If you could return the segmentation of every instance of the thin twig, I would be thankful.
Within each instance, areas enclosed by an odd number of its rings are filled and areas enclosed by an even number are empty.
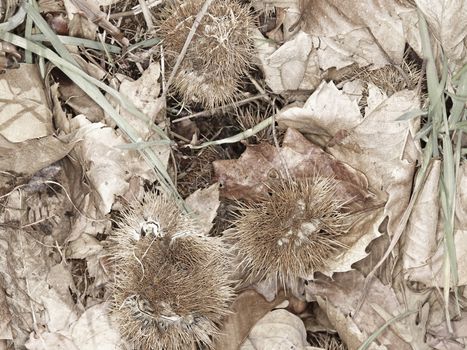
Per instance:
[[[201,149],[213,145],[218,145],[238,142],[245,139],[250,137],[269,126],[273,121],[273,117],[269,117],[253,127],[240,133],[230,137],[224,139],[206,142],[198,146],[188,145],[186,146],[192,149]]]
[[[288,180],[291,180],[291,178],[287,163],[281,152],[280,146],[277,138],[275,124],[275,115],[274,115],[270,118],[272,118],[272,131],[274,143],[281,163],[283,167],[286,174]]]
[[[225,112],[225,110],[230,108],[234,109],[237,107],[262,98],[270,100],[268,96],[265,92],[264,94],[254,96],[238,101],[219,107],[213,108],[209,110],[206,110],[186,116],[173,120],[172,123],[176,123],[185,120],[201,117],[211,116],[219,112]]]
[[[266,92],[257,81],[257,80],[252,77],[248,72],[246,72],[246,76],[250,79],[251,82],[260,93],[260,94],[264,95],[266,100],[268,101],[272,101]]]
[[[145,0],[139,0],[139,4],[140,4],[143,15],[146,22],[147,27],[148,31],[152,31],[154,29],[154,25],[152,19],[151,14],[149,10],[149,7]]]

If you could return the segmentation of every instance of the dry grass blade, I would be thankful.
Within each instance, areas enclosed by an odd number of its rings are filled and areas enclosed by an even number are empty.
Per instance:
[[[417,310],[409,310],[389,320],[371,335],[358,349],[359,350],[364,350],[368,349],[372,342],[382,333],[392,324],[400,320],[404,319],[404,318],[417,312]]]

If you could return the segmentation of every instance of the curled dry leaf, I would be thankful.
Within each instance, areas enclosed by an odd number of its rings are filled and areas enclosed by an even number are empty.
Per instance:
[[[288,127],[296,129],[308,136],[315,142],[323,146],[330,142],[334,136],[340,134],[345,135],[342,131],[354,129],[363,119],[361,115],[358,100],[354,96],[361,96],[361,91],[352,84],[345,84],[343,90],[339,90],[332,81],[327,83],[323,81],[319,86],[307,100],[303,106],[299,107],[294,106],[290,107],[286,107],[282,110],[277,118],[280,127]]]
[[[316,51],[313,49],[315,44],[312,39],[312,36],[301,31],[292,39],[278,48],[272,43],[263,37],[259,31],[255,31],[255,45],[258,56],[261,62],[261,66],[265,74],[265,79],[268,85],[274,92],[279,93],[285,90],[308,89],[313,89],[318,85],[321,78],[321,73],[317,61]]]
[[[423,187],[412,210],[403,238],[404,242],[403,249],[404,254],[402,256],[404,269],[406,272],[406,278],[413,281],[417,280],[416,276],[412,276],[413,271],[417,274],[417,268],[424,266],[430,260],[437,248],[437,240],[439,205],[439,183],[441,166],[442,162],[435,159]]]
[[[239,349],[242,350],[282,350],[295,349],[300,350],[311,349],[311,346],[307,343],[306,336],[306,329],[301,319],[297,316],[283,309],[278,309],[272,311],[267,314],[260,320],[256,324],[252,329],[248,337]]]

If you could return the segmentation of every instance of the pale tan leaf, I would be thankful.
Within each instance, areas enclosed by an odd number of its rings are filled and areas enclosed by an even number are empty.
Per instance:
[[[131,101],[133,102],[136,107],[152,120],[159,122],[163,121],[162,117],[156,118],[158,114],[164,106],[163,101],[158,98],[160,91],[160,86],[158,82],[160,75],[160,67],[159,63],[152,63],[143,73],[139,79],[135,81],[132,81],[128,79],[123,80],[120,86],[119,91]],[[126,111],[122,111],[121,115],[134,127],[138,134],[145,138],[150,135],[151,131],[149,128],[150,124],[135,117],[130,113]]]
[[[11,143],[0,135],[0,153],[3,155],[0,158],[0,169],[11,172],[17,175],[30,176],[47,166],[61,159],[67,155],[76,144],[73,142],[68,142],[51,135],[44,137],[16,143]]]
[[[95,238],[89,234],[83,233],[79,238],[71,242],[68,246],[66,253],[66,257],[69,259],[84,259],[90,256],[100,252],[103,250],[102,244]]]
[[[352,270],[352,265],[356,262],[361,260],[368,256],[367,247],[373,240],[381,236],[379,229],[380,224],[384,218],[382,210],[379,210],[364,214],[366,216],[360,220],[353,226],[348,234],[344,237],[343,242],[348,247],[341,254],[333,258],[329,259],[324,267],[320,272],[327,276],[332,277],[334,273],[340,272],[344,272]],[[312,279],[313,275],[308,277]]]
[[[408,272],[408,278],[412,281],[421,282],[430,287],[434,286],[443,287],[445,270],[444,265],[446,251],[445,250],[445,245],[441,243],[444,238],[443,228],[443,224],[439,224],[435,227],[431,227],[431,230],[436,229],[436,232],[431,233],[432,237],[425,237],[420,235],[420,242],[426,243],[424,239],[429,239],[426,244],[431,244],[431,250],[425,252],[427,259],[426,263],[412,268]],[[458,286],[462,286],[467,284],[467,227],[464,213],[467,207],[467,187],[462,185],[466,183],[467,173],[467,162],[463,161],[460,166],[457,180],[456,207],[456,212],[454,230],[454,244],[456,252],[458,275]],[[420,214],[417,221],[423,220],[428,223],[431,219],[426,218],[427,213],[435,217],[442,217],[434,211],[425,211],[425,215]],[[418,231],[413,232],[409,231],[413,236],[415,240],[419,239],[415,235]],[[434,191],[430,196],[435,198],[438,193]],[[430,194],[430,188],[425,189]],[[433,198],[433,202],[438,199]]]
[[[312,37],[300,30],[295,36],[278,48],[275,44],[271,43],[258,32],[255,35],[255,42],[258,56],[261,62],[261,66],[265,74],[265,79],[269,86],[274,92],[279,93],[286,90],[309,89],[314,89],[319,83],[321,79],[321,73],[318,64],[318,59],[316,51],[312,50],[315,44]]]
[[[418,197],[410,216],[403,238],[404,242],[402,259],[404,268],[406,271],[406,278],[413,281],[411,270],[425,265],[433,255],[437,248],[437,233],[439,206],[439,186],[441,163],[439,159],[434,161],[425,183]]]
[[[415,0],[417,6],[421,11],[425,17],[429,25],[432,34],[441,45],[443,49],[443,53],[452,65],[452,69],[455,71],[466,63],[467,51],[466,45],[467,41],[467,3],[463,0],[442,0],[433,2],[429,0]]]
[[[67,334],[58,333],[50,332],[43,332],[39,334],[32,334],[28,341],[25,344],[26,349],[31,350],[80,350]]]
[[[418,98],[414,92],[406,90],[397,92],[374,108],[372,112],[343,139],[337,144],[329,148],[329,152],[339,159],[345,159],[348,164],[364,173],[368,179],[371,187],[383,202],[387,199],[385,214],[389,216],[388,231],[391,236],[409,199],[417,155],[417,146],[413,138],[417,126],[408,121],[401,122],[397,120],[402,114],[418,106]]]
[[[340,333],[344,324],[350,326],[346,334],[349,338],[350,343],[347,343],[351,349],[355,349],[358,342],[364,340],[386,322],[370,305],[372,303],[378,304],[393,316],[396,316],[406,311],[404,307],[400,304],[391,286],[387,286],[381,283],[378,279],[374,278],[370,287],[364,303],[359,311],[355,316],[351,318],[350,314],[355,314],[356,308],[362,295],[364,281],[364,277],[359,271],[349,271],[349,272],[334,274],[333,281],[318,279],[313,281],[309,281],[306,287],[306,295],[308,301],[316,300],[319,297],[325,299],[328,303],[320,307],[325,307],[324,312],[331,305],[334,309],[334,314],[328,316],[333,324]],[[375,344],[382,345],[387,345],[389,349],[410,349],[412,348],[389,328],[379,336]],[[407,320],[401,320],[401,324],[407,326]],[[338,320],[339,324],[334,324],[333,320]]]
[[[74,155],[79,159],[84,167],[85,174],[99,197],[95,201],[101,214],[105,214],[109,212],[117,195],[123,195],[128,191],[130,179],[134,176],[138,176],[149,179],[154,179],[153,172],[141,157],[135,150],[126,150],[120,149],[117,147],[127,144],[123,137],[118,135],[114,129],[107,127],[101,123],[91,123],[82,115],[73,118],[71,125],[72,130],[79,130],[76,137],[81,139],[74,149]],[[165,157],[165,165],[168,160],[167,154]],[[163,153],[165,153],[165,146]]]
[[[390,63],[399,64],[402,60],[405,43],[405,38],[402,23],[396,12],[396,2],[371,0],[360,1],[356,0],[347,1],[331,0],[305,0],[303,6],[303,19],[307,33],[318,36],[324,41],[326,47],[331,49],[331,55],[320,55],[320,65],[323,70],[331,67],[326,61],[327,57],[332,60],[339,53],[343,59],[346,55],[352,61],[357,63],[361,66],[370,64],[377,67]]]
[[[352,318],[347,312],[342,310],[326,300],[325,297],[316,296],[316,299],[321,309],[325,311],[328,318],[332,325],[337,331],[340,337],[346,345],[349,350],[357,350],[363,342],[368,338],[368,335],[362,332]],[[371,350],[387,350],[386,346],[378,345],[371,343],[368,349]]]
[[[306,135],[313,134],[313,140],[318,142],[323,145],[327,142],[337,133],[341,130],[349,130],[361,123],[362,119],[357,100],[353,99],[353,94],[344,92],[336,87],[332,81],[328,83],[323,81],[320,85],[307,100],[305,104],[301,107],[291,107],[282,109],[277,118],[280,127],[290,127],[299,130]]]
[[[268,302],[259,294],[252,290],[246,290],[238,296],[231,307],[233,313],[227,317],[222,326],[220,336],[215,339],[215,348],[225,350],[238,350],[240,346],[248,335],[251,329],[261,318],[284,300],[284,295],[282,294],[277,297],[274,301]]]
[[[192,210],[198,221],[200,230],[199,233],[206,235],[208,234],[212,227],[214,218],[217,216],[217,210],[220,204],[219,197],[219,184],[216,183],[205,189],[199,189],[190,195],[186,200],[186,205]]]
[[[288,350],[290,349],[305,350],[309,345],[306,340],[306,332],[305,327],[301,319],[297,316],[283,309],[278,309],[268,313],[260,320],[256,324],[252,329],[248,337],[239,349],[242,350],[268,350],[272,349],[279,350]]]
[[[19,142],[37,138],[45,137],[52,134],[53,130],[51,111],[47,107],[47,102],[43,87],[42,82],[37,65],[22,64],[19,69],[6,70],[0,79],[0,135],[11,142]]]
[[[81,316],[71,329],[71,333],[72,339],[75,344],[79,344],[79,350],[93,350],[97,349],[102,350],[115,350],[122,349],[120,336],[116,328],[112,323],[108,314],[108,303],[100,303],[88,308]]]

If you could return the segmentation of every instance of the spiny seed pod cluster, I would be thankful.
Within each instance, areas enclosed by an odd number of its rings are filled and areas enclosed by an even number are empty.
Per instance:
[[[166,197],[148,193],[142,203],[134,203],[122,214],[122,218],[112,238],[113,242],[111,254],[116,276],[113,285],[113,314],[119,325],[122,335],[141,349],[168,350],[192,349],[197,345],[203,348],[212,348],[213,337],[218,333],[218,325],[226,314],[235,293],[230,280],[230,261],[225,247],[220,241],[214,238],[197,235],[197,228],[195,223],[189,216],[182,213],[174,202]]]
[[[253,283],[272,279],[282,285],[286,285],[298,277],[304,278],[323,267],[328,259],[334,256],[345,247],[340,241],[341,236],[347,233],[350,227],[351,215],[344,212],[345,201],[338,197],[336,181],[330,178],[315,177],[296,180],[276,179],[269,186],[268,196],[252,204],[241,204],[235,223],[235,230],[226,231],[226,239],[232,243],[233,250],[238,257],[239,269],[247,283]]]
[[[252,31],[253,21],[248,8],[235,0],[214,0],[203,17],[190,44],[175,78],[174,87],[186,104],[199,103],[205,107],[214,107],[233,100],[238,91],[241,79],[249,69],[252,59]],[[158,36],[163,37],[164,57],[171,71],[182,49],[196,17],[205,2],[204,0],[170,0],[161,12],[158,24]]]

